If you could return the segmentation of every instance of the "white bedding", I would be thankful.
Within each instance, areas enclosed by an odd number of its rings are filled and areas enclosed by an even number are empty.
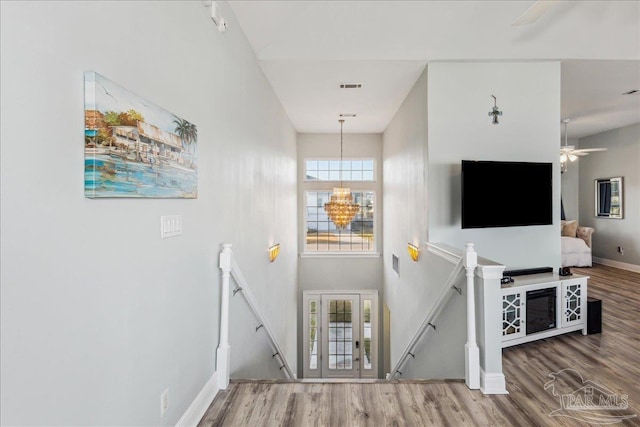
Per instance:
[[[562,266],[573,267],[592,267],[592,259],[591,250],[582,238],[577,238],[562,236],[561,238]]]

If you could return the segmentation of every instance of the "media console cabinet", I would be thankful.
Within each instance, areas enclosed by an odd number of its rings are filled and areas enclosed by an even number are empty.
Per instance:
[[[560,276],[555,273],[542,273],[514,277],[514,282],[502,285],[501,291],[502,301],[502,348],[507,347],[574,331],[581,330],[583,335],[587,335],[587,282],[588,276],[575,275],[567,276]]]

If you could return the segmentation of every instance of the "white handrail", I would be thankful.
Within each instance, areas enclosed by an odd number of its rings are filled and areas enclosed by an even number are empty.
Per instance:
[[[255,300],[246,280],[234,259],[232,257],[232,267],[231,274],[237,284],[242,290],[242,295],[254,314],[254,315],[259,323],[267,333],[270,342],[272,346],[272,350],[275,352],[273,356],[278,355],[283,365],[279,368],[284,371],[288,379],[293,379],[295,376],[272,330],[259,309],[255,304]]]
[[[459,291],[455,286],[456,281],[458,281],[463,270],[463,260],[461,256],[440,291],[434,303],[416,332],[405,349],[393,370],[392,370],[388,379],[395,379],[399,373],[401,375],[401,370],[409,356],[413,356],[413,350],[430,326],[434,327],[433,323],[453,294],[451,291],[455,289]]]
[[[434,323],[454,293],[450,291],[454,289],[462,294],[461,289],[455,286],[456,282],[461,279],[461,273],[465,270],[467,297],[466,301],[467,319],[467,341],[465,345],[465,383],[471,389],[480,389],[480,381],[479,349],[477,345],[476,332],[474,273],[477,266],[477,254],[474,249],[473,243],[469,242],[465,246],[465,250],[462,256],[453,253],[439,248],[438,251],[445,254],[445,259],[453,262],[457,261],[454,268],[441,289],[434,303],[390,374],[388,379],[395,379],[401,371],[409,356],[415,357],[413,352],[415,347],[428,330],[430,325],[435,331]]]
[[[265,318],[257,306],[252,292],[233,255],[230,244],[224,244],[220,259],[221,260],[220,267],[223,272],[223,277],[221,321],[220,345],[218,349],[218,361],[220,366],[217,367],[217,372],[219,376],[219,385],[225,385],[220,389],[226,389],[229,381],[229,370],[228,361],[224,360],[224,354],[222,354],[223,361],[226,362],[226,366],[221,364],[221,350],[227,353],[227,358],[230,351],[228,341],[223,343],[223,338],[228,337],[228,311],[229,301],[228,280],[225,288],[225,271],[228,270],[229,274],[234,280],[242,294],[244,299],[258,322],[258,329],[264,329],[266,333],[274,353],[272,357],[278,356],[282,364],[280,367],[284,372],[288,379],[293,379],[295,376],[277,340]],[[228,257],[228,266],[226,263]],[[224,309],[226,305],[226,313]]]

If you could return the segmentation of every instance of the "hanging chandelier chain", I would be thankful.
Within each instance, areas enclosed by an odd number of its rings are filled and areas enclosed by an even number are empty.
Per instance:
[[[338,230],[344,230],[351,222],[354,217],[360,210],[360,205],[354,202],[349,188],[343,187],[342,173],[343,153],[343,127],[344,119],[340,119],[340,163],[339,167],[340,181],[340,187],[334,188],[329,201],[324,204],[324,208],[328,216],[336,226]]]
[[[340,119],[339,121],[341,126],[340,131],[340,163],[339,167],[340,183],[340,187],[344,186],[343,185],[343,176],[342,172],[343,156],[343,125],[345,120],[344,119]]]

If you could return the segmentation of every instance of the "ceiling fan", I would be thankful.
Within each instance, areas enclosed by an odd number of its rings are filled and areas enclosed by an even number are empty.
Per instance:
[[[568,145],[567,132],[567,125],[570,121],[570,118],[566,118],[561,120],[564,125],[564,144],[561,148],[560,153],[560,158],[563,169],[566,169],[567,160],[572,162],[578,159],[578,157],[585,156],[592,152],[597,152],[606,151],[608,148],[599,148],[577,149],[572,145]]]
[[[528,25],[534,22],[542,16],[553,4],[557,0],[537,0],[519,17],[512,23],[513,26],[517,26]]]

